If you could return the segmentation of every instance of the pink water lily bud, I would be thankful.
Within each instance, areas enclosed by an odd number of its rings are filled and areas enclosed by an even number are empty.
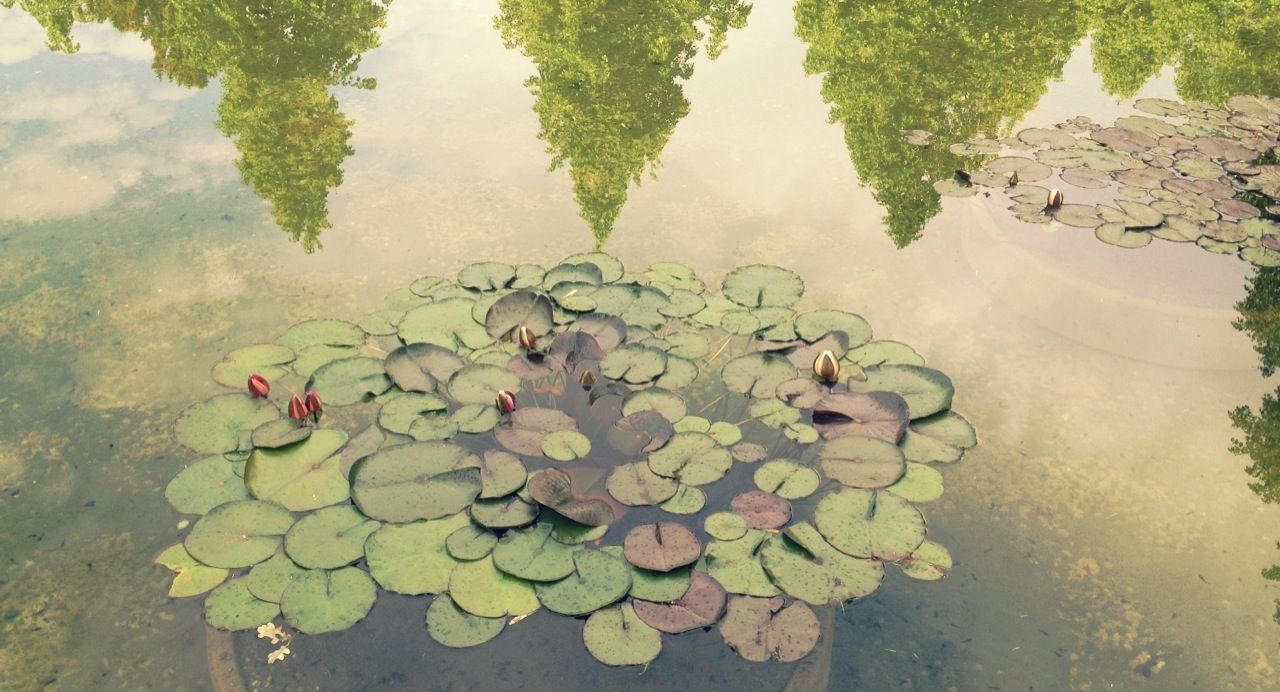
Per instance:
[[[535,350],[537,342],[537,337],[532,330],[527,327],[522,325],[517,329],[517,338],[522,347],[528,350]]]
[[[831,350],[823,350],[815,360],[813,366],[813,371],[818,378],[825,382],[830,383],[836,381],[840,372],[840,363]]]
[[[258,374],[254,373],[249,376],[247,385],[248,391],[251,396],[259,398],[267,398],[270,391],[270,383],[265,378]]]
[[[300,421],[304,420],[308,415],[307,405],[302,397],[296,394],[291,397],[288,406],[288,414],[290,418]]]
[[[515,410],[517,405],[514,395],[510,392],[501,389],[497,394],[496,399],[496,406],[503,415],[509,414]]]
[[[307,391],[305,402],[307,412],[312,418],[313,422],[318,423],[323,411],[323,404],[317,392],[313,391]]]
[[[1064,195],[1059,189],[1051,189],[1048,194],[1047,198],[1046,209],[1051,210],[1057,209],[1063,205],[1064,201]]]

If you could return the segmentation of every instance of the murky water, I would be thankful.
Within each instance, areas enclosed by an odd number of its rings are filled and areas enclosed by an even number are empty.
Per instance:
[[[1270,688],[1280,665],[1273,585],[1259,573],[1277,560],[1280,512],[1250,491],[1227,412],[1271,392],[1246,335],[1231,328],[1251,265],[1169,242],[1130,252],[1102,244],[1086,231],[1021,226],[981,198],[939,200],[929,181],[959,166],[944,147],[923,153],[902,143],[902,128],[997,135],[1082,114],[1107,123],[1144,95],[1208,100],[1277,90],[1277,10],[1266,3],[772,3],[672,0],[639,12],[618,1],[564,5],[527,0],[496,3],[269,3],[262,5],[18,1],[0,12],[0,673],[5,688],[207,689],[236,667],[248,683],[279,688],[478,689],[622,686],[785,688],[792,669],[745,664],[714,636],[683,639],[646,672],[607,669],[586,656],[572,620],[515,626],[496,644],[456,653],[433,644],[421,631],[421,615],[380,600],[371,626],[301,644],[286,665],[265,666],[266,643],[238,635],[228,659],[209,654],[199,601],[166,598],[167,573],[150,561],[180,533],[162,488],[191,457],[169,435],[177,411],[220,390],[206,374],[223,353],[313,315],[356,317],[381,305],[382,296],[424,274],[449,275],[475,259],[548,263],[599,244],[634,268],[674,258],[713,278],[744,262],[788,265],[808,280],[806,304],[856,310],[884,337],[908,342],[956,380],[957,406],[978,428],[983,444],[944,472],[948,493],[927,508],[931,534],[950,547],[958,564],[948,581],[921,584],[893,575],[875,595],[836,614],[831,654],[792,683],[797,689]]]

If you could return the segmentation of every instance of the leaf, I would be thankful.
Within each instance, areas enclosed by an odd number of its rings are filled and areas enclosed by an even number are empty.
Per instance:
[[[726,643],[742,657],[747,660],[761,662],[772,660],[783,662],[797,661],[809,654],[819,641],[821,630],[817,618],[807,604],[799,602],[783,607],[783,599],[736,597],[730,600],[725,616],[721,623],[720,632]]]
[[[474,615],[493,618],[523,615],[537,610],[539,605],[533,585],[529,582],[498,570],[495,566],[493,556],[488,556],[481,559],[459,564],[452,573],[449,585],[449,593],[457,606]]]
[[[435,344],[417,343],[399,347],[388,354],[384,362],[384,370],[397,387],[407,392],[427,392],[434,391],[440,382],[447,382],[450,377],[465,366],[465,361],[449,349]]]
[[[575,522],[587,526],[606,526],[614,520],[614,512],[607,502],[593,498],[580,498],[573,495],[571,487],[573,479],[566,473],[558,469],[551,468],[539,471],[531,476],[527,485],[528,492],[534,500]]]
[[[442,594],[434,599],[428,609],[426,618],[428,633],[438,643],[451,648],[465,648],[479,645],[491,640],[500,634],[504,628],[506,621],[505,617],[482,617],[471,614],[458,607],[448,594]]]
[[[856,557],[874,557],[889,561],[896,561],[912,553],[925,538],[925,522],[920,512],[907,501],[893,494],[874,490],[847,488],[828,494],[819,501],[815,513],[815,519],[818,530],[832,545],[845,554]]]
[[[656,505],[669,499],[677,492],[679,484],[676,480],[656,475],[645,462],[635,462],[618,465],[612,470],[606,480],[606,487],[609,493],[621,503],[632,506]]]
[[[849,389],[860,392],[890,391],[898,394],[906,400],[912,420],[924,418],[950,408],[954,391],[954,387],[949,377],[937,370],[914,365],[886,364],[866,369],[867,380],[863,382],[849,382]]]
[[[817,490],[821,481],[817,473],[810,468],[791,460],[771,460],[758,467],[752,477],[756,485],[763,492],[775,494],[787,500],[797,500],[807,497]]]
[[[174,427],[174,435],[178,442],[197,452],[207,454],[219,454],[241,449],[250,431],[267,422],[280,417],[280,411],[267,401],[252,398],[246,394],[224,394],[191,406],[181,413]]]
[[[660,476],[677,479],[684,484],[696,486],[712,483],[722,478],[732,465],[732,458],[728,451],[718,447],[715,440],[707,434],[692,432],[684,432],[675,434],[666,445],[649,455],[648,464],[651,471]]]
[[[346,566],[365,556],[365,539],[380,527],[379,522],[371,520],[353,507],[345,504],[321,509],[305,516],[293,525],[285,535],[285,551],[296,564],[306,568],[321,568],[330,569]]]
[[[884,575],[883,563],[875,559],[851,557],[842,553],[828,543],[810,523],[798,523],[788,527],[781,535],[768,538],[761,551],[761,562],[775,584],[789,595],[814,605],[843,603],[870,595],[879,587]]]
[[[551,537],[553,527],[546,523],[539,523],[527,528],[510,531],[501,538],[493,552],[494,566],[506,573],[530,581],[554,581],[564,578],[573,572],[573,554],[579,548],[559,543]]]
[[[234,463],[229,462],[220,455],[204,458],[186,467],[171,480],[165,491],[165,497],[174,509],[180,513],[203,515],[215,507],[230,501],[251,499],[242,478],[236,474]]]
[[[306,634],[318,634],[348,629],[365,617],[373,605],[378,591],[373,581],[364,571],[354,567],[346,567],[336,570],[316,570],[297,576],[283,593],[280,608],[286,621],[295,628]]]
[[[624,603],[593,613],[588,619],[583,628],[583,640],[590,654],[601,662],[611,666],[644,665],[655,659],[661,652],[662,637],[659,632],[642,621],[636,614],[631,604]]]
[[[257,500],[240,500],[220,505],[198,520],[184,541],[184,545],[192,557],[204,564],[213,567],[232,568],[247,567],[267,559],[276,552],[285,533],[293,523],[293,517],[286,508],[276,503]]]
[[[472,311],[474,300],[470,298],[453,297],[435,301],[409,310],[401,321],[399,328],[399,336],[406,344],[429,343],[457,352],[461,349],[481,349],[493,342],[486,329],[473,318]]]
[[[236,349],[227,354],[224,358],[212,371],[213,379],[220,384],[237,389],[245,388],[251,374],[258,374],[271,382],[288,374],[287,365],[294,360],[295,354],[290,348],[277,344],[257,344]]]
[[[453,444],[442,442],[416,442],[385,449],[356,462],[351,471],[351,496],[364,515],[384,521],[399,522],[443,517],[462,511],[476,499],[482,489],[480,459],[473,453]]]
[[[905,433],[909,422],[908,402],[902,397],[892,392],[877,391],[870,393],[857,393],[849,392],[828,394],[813,406],[813,424],[822,436],[829,440],[850,436],[857,436],[880,439],[896,444]]]
[[[844,437],[824,443],[819,453],[823,472],[826,476],[847,486],[858,488],[877,488],[889,486],[901,478],[905,471],[905,461],[902,450],[897,446],[883,440],[869,437]]]
[[[625,597],[631,587],[631,570],[625,562],[607,552],[596,550],[580,550],[572,554],[574,569],[570,575],[559,581],[548,583],[540,583],[535,586],[537,597],[544,607],[553,612],[571,616],[584,615],[605,607]]]
[[[780,384],[795,377],[797,373],[796,368],[783,356],[766,353],[754,353],[736,358],[725,365],[720,373],[726,387],[733,392],[757,398],[772,398]]]
[[[649,382],[662,375],[666,368],[667,356],[664,351],[634,344],[626,344],[608,353],[600,364],[601,372],[609,378],[633,384],[641,384]]]
[[[722,292],[724,296],[738,304],[750,308],[778,306],[787,306],[797,302],[804,292],[804,283],[795,273],[777,266],[755,264],[737,268],[723,279]]]
[[[775,494],[759,491],[747,491],[734,496],[731,505],[734,513],[743,517],[749,527],[756,529],[776,529],[785,525],[791,518],[791,503]]]
[[[433,520],[384,525],[368,537],[364,549],[370,574],[383,588],[393,592],[412,595],[442,593],[448,589],[452,571],[459,562],[447,549],[447,539],[455,532],[471,524],[465,512]]]
[[[550,433],[563,430],[575,430],[577,425],[573,418],[558,410],[546,408],[519,408],[510,414],[507,420],[499,424],[494,430],[497,441],[504,447],[513,452],[531,456],[540,456],[542,452],[542,441]]]
[[[382,361],[376,358],[356,357],[335,360],[317,369],[308,380],[306,389],[317,391],[325,405],[340,406],[356,404],[378,396],[391,387],[391,380],[386,376]]]
[[[357,325],[345,321],[334,319],[313,319],[295,324],[277,339],[277,343],[297,352],[311,346],[321,345],[334,346],[359,346],[364,340],[365,334]]]
[[[195,560],[181,543],[169,547],[155,558],[154,562],[171,570],[175,575],[167,595],[175,598],[195,596],[207,592],[221,584],[229,575],[229,570],[204,565]]]
[[[491,305],[484,319],[485,328],[488,335],[494,338],[508,338],[518,327],[525,326],[538,336],[549,333],[554,327],[551,300],[546,295],[525,289],[503,296]]]
[[[207,623],[214,628],[233,631],[250,630],[265,622],[270,621],[280,614],[280,608],[278,604],[256,598],[248,590],[243,577],[229,580],[213,590],[205,600],[205,618]]]
[[[637,616],[651,627],[666,633],[677,634],[714,625],[725,612],[727,601],[727,591],[713,578],[704,572],[692,571],[689,588],[677,599],[669,603],[657,603],[638,599],[632,602]]]
[[[705,563],[708,573],[730,593],[736,593],[768,597],[776,595],[780,592],[765,572],[760,561],[759,552],[763,542],[771,535],[765,531],[752,529],[747,531],[742,537],[734,540],[720,540],[709,542],[705,552]]]
[[[335,453],[347,442],[348,436],[344,431],[330,429],[318,429],[303,442],[279,449],[255,449],[249,458],[245,472],[245,485],[256,498],[280,503],[292,511],[306,511],[342,502],[349,497],[348,484],[342,475],[340,459]]]
[[[691,531],[680,524],[672,522],[660,522],[662,523],[638,525],[630,530],[624,540],[624,548],[626,559],[637,567],[658,572],[666,572],[697,562],[702,553],[701,544]]]

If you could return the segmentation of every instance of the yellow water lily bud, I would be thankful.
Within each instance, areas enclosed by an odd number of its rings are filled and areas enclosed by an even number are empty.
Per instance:
[[[840,372],[840,363],[831,350],[823,350],[815,360],[813,366],[813,371],[818,378],[828,383],[836,381]]]

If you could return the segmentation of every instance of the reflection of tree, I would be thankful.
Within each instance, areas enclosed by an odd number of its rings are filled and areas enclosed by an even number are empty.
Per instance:
[[[608,237],[627,197],[628,185],[656,167],[660,155],[676,125],[690,110],[679,81],[692,77],[692,62],[703,34],[698,23],[708,26],[707,52],[714,59],[723,48],[728,29],[744,27],[750,6],[738,0],[665,0],[638,3],[625,0],[502,0],[496,25],[508,47],[518,48],[535,62],[538,73],[526,82],[535,95],[535,109],[541,122],[540,138],[547,142],[553,168],[567,164],[581,214],[600,244]]]
[[[1108,90],[1127,98],[1168,64],[1177,66],[1176,87],[1183,99],[1220,101],[1234,94],[1280,93],[1280,41],[1275,40],[1280,28],[1280,6],[1268,0],[1099,0],[1095,11],[1094,64]]]
[[[1280,389],[1273,395],[1265,395],[1256,412],[1247,406],[1240,406],[1230,413],[1231,421],[1243,436],[1234,440],[1231,448],[1234,453],[1248,456],[1252,463],[1245,469],[1255,480],[1249,487],[1267,503],[1280,503]],[[1260,358],[1260,369],[1265,376],[1271,376],[1280,364],[1280,268],[1259,268],[1246,285],[1247,296],[1236,305],[1239,316],[1233,326],[1249,335]],[[1280,582],[1280,564],[1263,571],[1263,577]],[[1277,600],[1276,620],[1280,623],[1280,600]]]
[[[43,24],[51,48],[70,52],[77,48],[70,36],[72,22],[107,22],[124,32],[135,32],[151,43],[155,56],[153,66],[157,74],[183,86],[202,87],[220,77],[224,91],[217,126],[234,141],[242,156],[237,165],[246,183],[271,204],[273,219],[309,252],[319,247],[319,234],[330,226],[327,208],[328,191],[342,182],[341,162],[353,152],[348,143],[352,121],[343,116],[327,87],[343,85],[371,88],[375,83],[354,77],[362,53],[378,45],[377,29],[384,26],[387,0],[258,0],[247,3],[228,0],[86,0],[78,4],[62,0],[16,0],[18,5]],[[13,5],[14,0],[0,0],[0,4]]]
[[[888,233],[900,248],[912,242],[941,207],[932,183],[965,166],[966,161],[948,152],[948,144],[981,133],[996,134],[1035,105],[1051,77],[1057,76],[1075,44],[1085,32],[1084,19],[1077,2],[999,0],[995,3],[972,3],[961,0],[909,0],[903,1],[799,0],[795,8],[797,33],[809,46],[804,68],[809,74],[824,73],[822,95],[831,106],[831,119],[844,127],[846,144],[857,173],[885,209]],[[901,130],[918,128],[936,133],[941,141],[928,149],[906,144]]]

